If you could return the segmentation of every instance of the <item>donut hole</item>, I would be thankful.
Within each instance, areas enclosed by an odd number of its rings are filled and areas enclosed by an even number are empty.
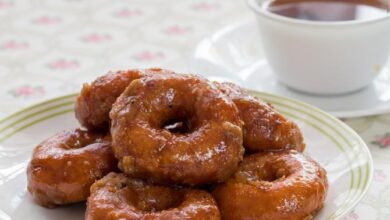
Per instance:
[[[190,125],[189,120],[183,119],[177,118],[179,119],[172,119],[165,122],[163,126],[163,129],[170,131],[172,133],[176,133],[183,134],[190,133],[192,130],[191,123]]]
[[[177,190],[172,189],[165,187],[143,187],[145,188],[132,189],[128,190],[127,194],[130,199],[130,203],[137,209],[145,213],[155,212],[159,212],[165,210],[174,208],[179,206],[183,202],[184,198],[184,194]]]
[[[179,134],[186,134],[190,133],[196,129],[196,122],[194,113],[191,111],[181,109],[177,109],[172,111],[171,111],[168,116],[165,117],[165,119],[160,127],[162,129],[168,130],[169,132]]]
[[[263,169],[261,170],[259,178],[263,181],[272,182],[276,181],[280,179],[286,178],[289,175],[286,168],[280,167],[270,166],[269,168]]]

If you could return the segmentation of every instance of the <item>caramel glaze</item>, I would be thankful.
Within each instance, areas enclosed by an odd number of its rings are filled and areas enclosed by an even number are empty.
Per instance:
[[[111,129],[114,153],[120,161],[119,166],[123,172],[135,177],[148,179],[158,184],[173,184],[196,185],[214,182],[220,182],[226,179],[233,173],[243,156],[241,121],[236,106],[210,82],[202,78],[191,75],[169,74],[155,74],[134,80],[114,104],[110,114],[112,120]],[[174,123],[178,121],[183,122],[187,128],[182,132],[173,132],[165,128],[167,123]]]
[[[89,195],[89,188],[96,180],[101,178],[108,173],[116,170],[117,161],[113,155],[109,138],[102,134],[94,133],[79,129],[75,129],[61,132],[46,140],[40,144],[34,149],[32,157],[27,169],[28,183],[28,190],[31,194],[34,200],[40,205],[51,208],[60,205],[85,201]]]
[[[279,219],[292,220],[312,219],[313,216],[322,206],[327,193],[328,184],[326,172],[319,164],[310,158],[294,150],[290,151],[260,153],[254,154],[244,158],[238,169],[232,177],[225,183],[221,184],[214,189],[213,195],[217,202],[221,212],[222,219],[229,220],[242,220],[246,219],[269,220]]]
[[[88,199],[87,205],[87,209],[85,217],[86,220],[141,220],[192,220],[220,220],[220,213],[215,201],[209,193],[203,190],[187,189],[177,189],[149,184],[144,181],[130,178],[123,174],[110,173],[107,176],[93,184],[91,188],[91,195]]]
[[[112,72],[98,78],[90,84],[85,83],[82,88],[80,94],[77,98],[75,106],[75,114],[81,125],[91,130],[107,130],[109,126],[109,112],[113,104],[117,98],[133,80],[149,74],[168,73],[172,71],[156,68],[150,69],[135,69],[122,71]]]
[[[279,113],[270,105],[252,96],[244,89],[232,83],[219,83],[215,82],[218,88],[230,98],[236,105],[240,112],[240,116],[244,123],[243,128],[244,147],[250,152],[271,151],[275,151],[289,149],[294,149],[301,152],[305,149],[305,146],[301,132],[298,126],[293,122],[287,119]]]

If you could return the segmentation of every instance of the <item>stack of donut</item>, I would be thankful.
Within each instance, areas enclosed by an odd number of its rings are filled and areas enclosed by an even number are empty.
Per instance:
[[[311,219],[322,206],[327,192],[328,184],[325,170],[315,161],[301,153],[305,148],[302,135],[297,125],[274,110],[272,106],[250,95],[243,89],[231,83],[216,83],[194,75],[178,74],[168,70],[152,69],[111,72],[84,86],[76,101],[75,114],[83,128],[63,131],[44,141],[35,148],[27,170],[28,180],[28,190],[38,204],[51,208],[61,205],[87,201],[86,220],[178,219],[225,219],[229,220],[260,219]]]

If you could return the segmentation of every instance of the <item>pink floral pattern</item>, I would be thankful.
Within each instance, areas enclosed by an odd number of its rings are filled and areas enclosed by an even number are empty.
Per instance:
[[[108,41],[110,41],[112,39],[111,35],[107,34],[102,34],[94,32],[81,37],[81,39],[83,42],[90,43],[102,43]]]
[[[182,27],[178,25],[174,25],[169,27],[165,29],[164,28],[164,33],[168,34],[169,35],[182,35],[192,32],[192,28],[190,27]]]
[[[376,136],[375,140],[371,142],[374,145],[376,145],[380,147],[381,148],[390,148],[390,132],[386,133],[384,135]]]
[[[206,2],[205,1],[203,2],[197,3],[192,6],[193,9],[199,11],[212,11],[216,10],[220,8],[220,5],[216,3],[212,3]]]
[[[8,115],[48,96],[63,95],[80,89],[80,84],[92,79],[104,69],[135,67],[145,67],[158,66],[190,72],[193,51],[200,40],[232,22],[239,22],[247,19],[251,12],[243,1],[198,0],[161,0],[133,0],[116,2],[103,0],[94,1],[70,0],[41,0],[37,1],[25,0],[0,0],[0,60],[0,91],[0,117]],[[389,138],[390,129],[388,122],[390,114],[368,117],[370,123],[364,125],[347,118],[343,121],[358,128],[357,130],[370,145],[375,167],[373,174],[373,184],[367,194],[355,209],[344,216],[343,220],[378,219],[388,219],[389,203],[383,200],[389,198],[390,180],[389,158],[390,154]],[[101,57],[104,50],[110,50],[107,56]],[[378,195],[382,200],[377,200]],[[107,57],[102,63],[101,60]],[[162,12],[166,12],[162,17]]]
[[[374,172],[374,180],[380,182],[385,182],[387,178],[387,177],[386,173],[382,170],[378,169],[375,169]]]
[[[343,220],[358,220],[359,218],[358,214],[356,214],[354,210],[352,211],[345,216],[344,215]]]
[[[3,50],[18,50],[27,49],[29,46],[29,44],[25,42],[13,40],[9,40],[0,45],[0,49]]]
[[[42,25],[54,25],[59,23],[63,20],[59,17],[53,16],[44,15],[37,18],[33,19],[32,18],[32,23]]]
[[[13,97],[17,98],[21,97],[22,98],[28,98],[40,96],[45,94],[45,89],[41,86],[21,85],[23,86],[20,86],[8,91],[8,93],[12,95]]]
[[[46,64],[47,67],[51,69],[60,70],[66,70],[78,68],[80,65],[78,61],[76,60],[69,60],[62,58],[55,60]]]
[[[11,1],[2,1],[0,0],[0,9],[7,8],[8,8],[12,6],[13,6],[14,3]]]
[[[132,58],[133,58],[138,61],[144,61],[148,62],[153,61],[160,59],[164,59],[165,58],[165,54],[164,53],[160,51],[154,52],[147,50],[143,50],[145,51],[142,51],[133,55]]]
[[[131,18],[133,17],[140,16],[144,13],[141,10],[137,9],[129,9],[125,8],[123,9],[122,9],[113,13],[113,14],[115,17],[124,18]]]

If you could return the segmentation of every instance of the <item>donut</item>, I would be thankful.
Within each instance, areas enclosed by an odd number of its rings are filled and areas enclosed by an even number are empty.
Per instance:
[[[123,71],[111,72],[98,78],[90,84],[84,84],[80,93],[76,100],[75,107],[75,115],[81,125],[91,130],[103,130],[108,128],[109,124],[109,112],[116,99],[134,79],[137,79],[146,74],[151,74],[171,72],[172,71],[156,68],[150,69],[135,69]]]
[[[247,91],[235,84],[226,82],[222,83],[216,83],[217,87],[233,101],[239,110],[241,119],[244,123],[243,128],[243,137],[245,149],[253,153],[263,151],[274,151],[290,149],[294,149],[302,153],[305,148],[305,146],[301,132],[298,126],[293,122],[287,119],[275,110],[271,105],[261,101],[255,97],[251,96]]]
[[[220,220],[220,213],[215,201],[209,193],[203,190],[189,189],[177,189],[149,184],[141,180],[133,179],[126,176],[124,174],[110,173],[105,177],[93,184],[91,188],[91,195],[88,199],[85,220],[100,220],[104,219],[117,220],[137,220],[141,219],[150,220]]]
[[[110,172],[116,170],[117,161],[112,152],[110,141],[104,134],[93,133],[85,130],[76,129],[61,132],[44,141],[33,150],[32,158],[27,168],[28,186],[28,190],[35,202],[43,206],[50,208],[60,205],[85,201],[89,195],[89,188],[96,180],[101,178]]]
[[[191,75],[171,74],[154,74],[133,81],[120,97],[116,100],[110,113],[111,121],[111,131],[113,142],[113,150],[115,155],[119,160],[119,169],[133,177],[145,178],[155,183],[164,184],[197,185],[213,182],[220,182],[226,179],[232,174],[243,157],[242,132],[241,127],[242,123],[236,106],[210,82],[202,78]],[[166,127],[180,123],[176,130],[170,130]]]
[[[310,158],[294,150],[289,151],[277,152],[265,152],[253,154],[245,158],[235,173],[229,180],[215,188],[212,193],[217,202],[221,212],[222,219],[229,220],[259,219],[264,220],[284,219],[291,220],[312,219],[313,216],[322,206],[327,193],[328,184],[326,172],[319,164]]]

